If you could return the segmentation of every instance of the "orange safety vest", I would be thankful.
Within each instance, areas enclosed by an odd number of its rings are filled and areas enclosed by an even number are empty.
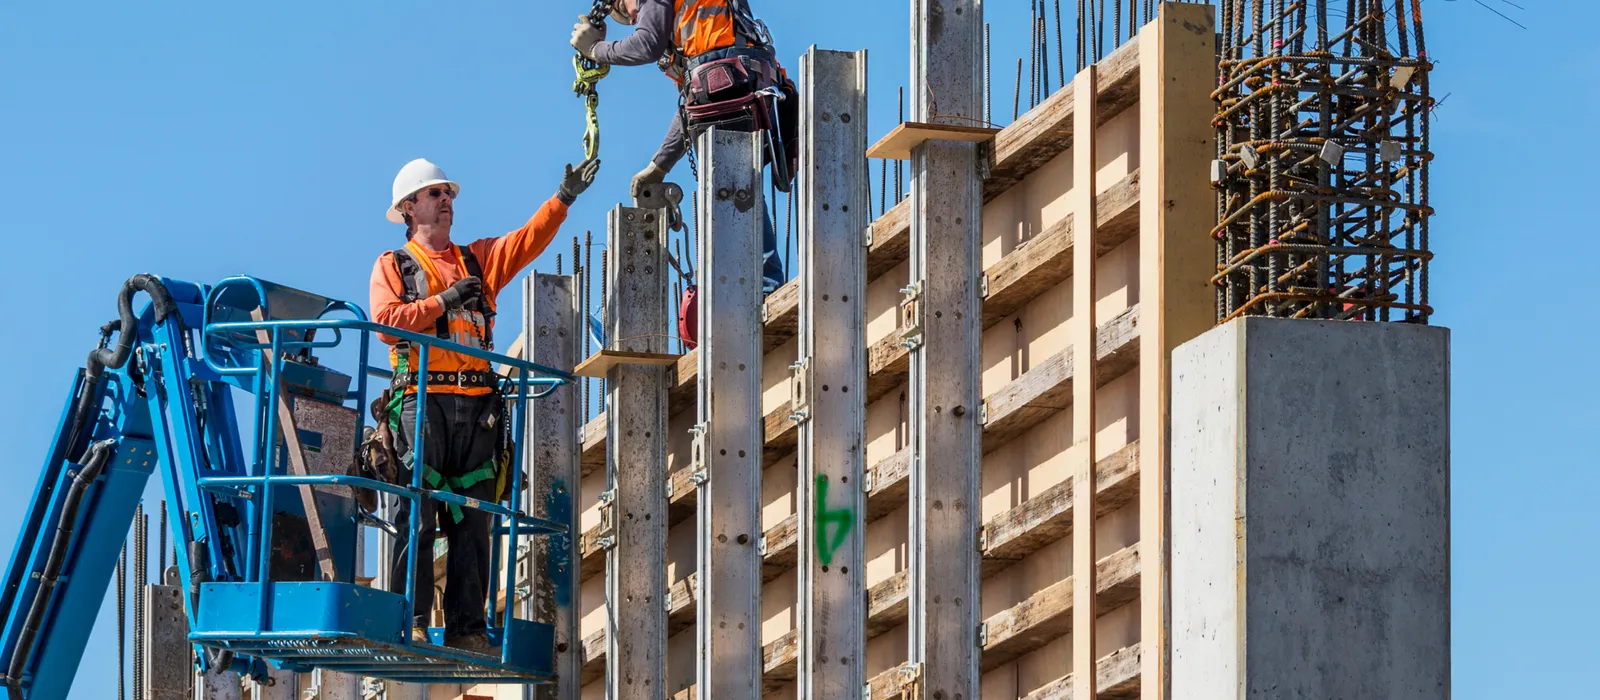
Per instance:
[[[737,41],[735,13],[731,0],[675,0],[676,48],[687,58],[692,58],[711,51],[734,46]]]
[[[493,322],[495,302],[486,288],[475,305],[446,311],[437,322],[435,336],[441,339],[467,346],[493,350]],[[441,293],[445,288],[442,277],[425,251],[414,241],[409,241],[404,248],[393,251],[404,289],[400,299],[408,304]],[[431,374],[446,373],[489,373],[491,364],[486,360],[445,350],[430,349],[427,369]],[[400,341],[390,349],[390,363],[397,375],[416,372],[420,363],[419,348],[406,341]],[[464,386],[457,383],[437,382],[430,376],[428,391],[436,392],[475,395],[491,393],[491,385]],[[481,266],[470,249],[452,246],[464,274],[482,278]],[[416,391],[414,379],[406,388],[407,393]]]

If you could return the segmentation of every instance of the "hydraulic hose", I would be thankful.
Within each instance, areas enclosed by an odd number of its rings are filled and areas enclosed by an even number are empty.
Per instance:
[[[23,700],[22,677],[33,650],[33,642],[39,631],[71,542],[76,517],[84,495],[88,488],[101,474],[111,455],[114,441],[105,440],[90,445],[80,471],[74,475],[62,505],[60,517],[43,570],[40,575],[38,588],[28,611],[24,625],[18,636],[14,655],[4,678],[10,700]]]
[[[151,297],[156,323],[162,322],[177,309],[170,293],[156,276],[142,273],[130,277],[123,285],[118,296],[118,336],[115,348],[98,347],[87,356],[85,380],[75,408],[66,446],[68,460],[78,454],[77,445],[96,405],[99,395],[99,382],[105,369],[119,369],[126,363],[137,337],[137,318],[133,313],[132,300],[136,292],[143,291]]]

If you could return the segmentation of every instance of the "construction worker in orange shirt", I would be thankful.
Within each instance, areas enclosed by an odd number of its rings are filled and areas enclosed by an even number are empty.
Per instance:
[[[378,256],[370,277],[370,309],[378,323],[492,351],[496,296],[550,244],[576,198],[592,184],[600,163],[595,159],[567,169],[558,190],[522,227],[503,236],[480,239],[462,247],[451,241],[454,206],[461,187],[430,161],[418,158],[403,166],[394,180],[387,220],[406,225],[406,245]],[[499,467],[504,426],[501,399],[488,361],[448,351],[430,351],[422,479],[426,487],[494,503],[504,496],[504,474]],[[434,588],[432,557],[435,522],[444,531],[449,549],[444,596],[446,645],[471,651],[493,652],[486,634],[485,604],[490,572],[490,516],[484,512],[424,499],[416,574],[413,641],[425,641]],[[389,346],[394,380],[383,401],[400,467],[397,480],[409,486],[416,460],[410,447],[415,442],[418,347],[389,335],[378,336]],[[400,498],[396,524],[401,533],[390,566],[390,590],[404,592],[408,548],[413,530],[409,501]]]

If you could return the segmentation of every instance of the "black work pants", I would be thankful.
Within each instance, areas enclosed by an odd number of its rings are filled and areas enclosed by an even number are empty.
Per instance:
[[[447,636],[481,632],[486,628],[485,610],[491,560],[491,515],[477,509],[460,508],[461,520],[457,522],[447,504],[426,498],[422,503],[422,529],[416,561],[417,592],[413,612],[415,626],[426,627],[434,599],[433,550],[436,523],[447,539],[448,553],[443,604]],[[498,400],[492,396],[472,396],[430,392],[426,398],[424,464],[444,477],[458,477],[480,469],[498,450],[498,432],[488,419],[498,422]],[[402,532],[393,549],[395,556],[390,565],[390,591],[404,593],[408,547],[414,527],[410,520],[411,502],[402,499],[394,522]],[[401,455],[400,476],[405,485],[412,484],[412,449],[416,420],[416,395],[407,395],[404,401],[396,451]],[[493,503],[497,480],[490,478],[464,488],[451,488],[458,495]],[[423,488],[442,490],[427,483],[425,472]]]

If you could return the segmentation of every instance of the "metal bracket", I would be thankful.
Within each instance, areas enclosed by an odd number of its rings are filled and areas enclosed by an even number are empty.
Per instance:
[[[980,553],[987,550],[987,530],[986,526],[979,526],[976,539],[977,541],[977,548]]]
[[[904,296],[900,303],[900,309],[902,322],[900,332],[900,345],[908,350],[914,350],[921,346],[923,337],[923,311],[921,295],[922,282],[920,280],[900,290]]]
[[[876,478],[876,469],[866,471],[861,480],[862,488],[863,492],[870,494],[874,489]]]
[[[985,426],[989,423],[990,409],[989,400],[985,399],[981,404],[979,408],[979,418],[980,426]]]
[[[807,421],[810,416],[809,410],[811,401],[814,372],[810,357],[806,357],[788,365],[791,372],[791,412],[788,418],[798,424]]]
[[[757,545],[758,554],[764,557],[768,551],[768,541],[767,536],[763,535],[758,538]]]
[[[980,649],[987,645],[987,623],[980,623],[977,632],[977,643]]]
[[[685,229],[681,211],[681,205],[683,194],[681,187],[675,183],[663,182],[643,186],[634,201],[637,208],[665,210],[670,230],[679,231]]]
[[[863,247],[870,248],[872,247],[874,240],[873,228],[870,225],[863,230]]]
[[[988,273],[983,273],[979,278],[978,283],[978,287],[980,298],[987,299],[990,292],[990,279]]]
[[[614,535],[606,535],[599,538],[595,541],[595,546],[602,551],[608,551],[615,547],[616,543]]]
[[[600,519],[603,526],[610,532],[616,532],[616,515],[614,506],[614,502],[616,497],[616,492],[614,488],[602,492],[599,496],[598,500],[600,511]]]
[[[760,319],[763,324],[767,323],[769,318],[768,307],[768,303],[763,302],[760,308]]]

